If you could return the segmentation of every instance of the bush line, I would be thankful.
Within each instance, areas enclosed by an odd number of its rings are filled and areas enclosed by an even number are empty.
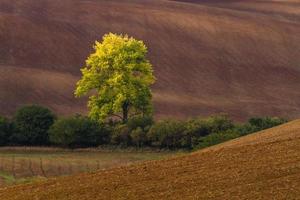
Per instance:
[[[153,120],[152,116],[137,116],[130,118],[125,125],[123,122],[112,119],[104,123],[96,122],[85,116],[78,115],[64,118],[58,118],[47,108],[35,105],[21,107],[10,120],[0,116],[0,146],[16,146],[20,145],[24,146],[51,146],[73,148],[80,148],[95,147],[103,145],[110,145],[122,147],[134,147],[139,148],[150,147],[175,150],[178,149],[196,149],[203,148],[217,144],[252,133],[280,125],[287,122],[287,120],[279,117],[255,117],[250,119],[245,123],[235,123],[225,114],[216,115],[205,118],[194,118],[187,120],[182,120],[168,119],[156,122]]]

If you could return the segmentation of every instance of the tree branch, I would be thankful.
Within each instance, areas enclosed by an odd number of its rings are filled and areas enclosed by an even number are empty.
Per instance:
[[[131,114],[130,117],[131,117],[141,114],[140,112],[136,112],[138,113]]]
[[[123,119],[123,117],[119,115],[115,114],[111,114],[111,116],[117,117],[121,119]]]

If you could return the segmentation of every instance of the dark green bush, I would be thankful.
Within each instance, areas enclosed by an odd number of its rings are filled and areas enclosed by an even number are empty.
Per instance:
[[[149,127],[153,125],[154,121],[152,117],[153,116],[135,116],[137,117],[130,118],[127,123],[127,125],[130,130],[130,131],[134,130],[138,128],[140,128],[144,131],[148,131],[146,130],[150,128]]]
[[[277,126],[287,122],[287,120],[282,118],[274,117],[267,117],[259,118],[261,117],[257,117],[253,118],[250,118],[248,122],[250,122],[248,123],[257,129],[254,131],[258,131],[274,127],[275,126]]]
[[[253,133],[259,131],[256,129],[258,128],[248,123],[244,123],[246,124],[238,124],[235,126],[235,130],[239,133],[240,136],[244,136],[248,134]]]
[[[14,124],[15,130],[11,138],[11,143],[17,144],[28,145],[45,145],[49,144],[49,140],[48,131],[50,127],[54,122],[56,116],[47,108],[35,105],[31,105],[29,106],[25,106],[19,109],[16,113],[14,117]]]
[[[111,143],[114,145],[119,145],[123,147],[128,147],[131,143],[130,130],[126,124],[117,124],[113,130],[111,138]]]
[[[11,136],[12,131],[11,128],[9,121],[5,118],[1,116],[0,117],[0,146],[3,146],[9,144],[9,139]]]
[[[247,123],[238,125],[236,125],[235,129],[238,131],[241,136],[256,132],[266,129],[274,127],[282,124],[287,122],[288,120],[282,118],[272,117],[267,117],[259,118],[261,117],[257,117],[255,118],[250,118]]]
[[[71,117],[57,120],[49,130],[50,137],[50,141],[54,144],[61,146],[74,148],[75,147],[91,147],[103,144],[107,144],[109,141],[109,137],[110,133],[108,128],[104,124],[100,124],[92,120],[87,117],[79,116]]]
[[[252,133],[279,125],[287,122],[287,120],[281,118],[273,117],[274,118],[268,117],[266,117],[262,118],[253,118],[249,119],[248,123],[236,125],[234,126],[230,121],[223,118],[219,118],[214,122],[210,124],[214,124],[212,130],[217,131],[204,137],[198,138],[196,142],[194,142],[197,146],[197,148],[203,148],[215,145],[238,137]]]
[[[221,114],[222,115],[217,115],[202,119],[200,118],[195,118],[190,120],[186,122],[185,127],[184,136],[182,141],[182,145],[188,148],[195,148],[199,143],[201,138],[210,134],[224,131],[231,130],[235,127],[232,121],[227,115]]]
[[[200,143],[198,144],[197,148],[203,148],[215,145],[232,139],[238,138],[240,135],[236,131],[232,130],[229,130],[225,131],[217,133],[213,133],[202,138],[201,139]]]
[[[217,115],[202,119],[200,118],[190,119],[192,120],[187,121],[186,126],[186,130],[194,136],[199,137],[205,136],[215,132],[217,132],[229,130],[234,128],[234,125],[231,119],[226,115],[222,114],[223,115]]]
[[[132,143],[137,147],[143,147],[148,141],[147,135],[145,131],[141,128],[139,127],[135,129],[136,130],[131,131],[130,135]]]
[[[183,147],[182,142],[184,138],[185,125],[184,122],[179,121],[175,120],[164,120],[153,125],[149,131],[147,135],[150,141],[152,146],[155,146],[163,148],[171,148],[171,149]]]
[[[209,132],[211,131],[208,124],[206,120],[198,118],[196,118],[194,119],[188,120],[185,125],[185,132],[186,134],[191,136],[192,137],[200,137],[205,136],[211,133]]]
[[[213,133],[222,132],[233,129],[234,128],[234,124],[232,120],[228,117],[229,116],[225,114],[221,114],[219,115],[215,115],[207,118],[205,121],[207,125],[205,126],[208,126],[209,134]]]

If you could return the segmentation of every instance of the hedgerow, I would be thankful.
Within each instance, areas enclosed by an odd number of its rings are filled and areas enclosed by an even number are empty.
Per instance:
[[[78,115],[69,117],[59,118],[57,119],[53,113],[47,108],[34,105],[24,107],[19,109],[11,120],[0,116],[0,145],[47,145],[60,146],[72,148],[81,147],[94,147],[102,145],[108,145],[126,147],[132,146],[137,148],[148,147],[174,149],[198,149],[221,143],[225,141],[279,125],[287,122],[286,119],[275,117],[259,117],[251,118],[245,123],[241,124],[235,123],[225,114],[216,115],[205,118],[194,118],[187,120],[182,120],[168,119],[155,122],[151,116],[145,116],[141,115],[130,118],[126,123],[119,121],[98,122],[93,120],[88,117]]]

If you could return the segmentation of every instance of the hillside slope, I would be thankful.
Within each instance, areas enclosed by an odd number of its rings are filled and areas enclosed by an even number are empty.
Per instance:
[[[0,189],[0,199],[17,200],[41,199],[45,200],[56,199],[78,199],[82,200],[91,199],[204,199],[299,199],[300,191],[300,119],[278,127],[257,133],[202,150],[189,155],[160,161],[154,161],[102,171],[95,173],[59,178],[39,183],[23,185]]]
[[[255,115],[277,115],[295,118],[300,116],[300,0],[255,1],[201,0],[197,1],[189,0],[184,1],[150,0],[141,1],[135,0],[63,0],[0,0],[0,114],[10,115],[20,104],[39,103],[50,107],[60,114],[67,114],[86,111],[84,100],[77,100],[73,98],[74,83],[80,78],[80,68],[91,51],[94,41],[100,39],[106,32],[126,33],[139,39],[143,39],[149,47],[149,57],[154,65],[157,82],[153,89],[156,112],[157,116],[175,116],[206,115],[225,111],[237,119],[243,119]]]

